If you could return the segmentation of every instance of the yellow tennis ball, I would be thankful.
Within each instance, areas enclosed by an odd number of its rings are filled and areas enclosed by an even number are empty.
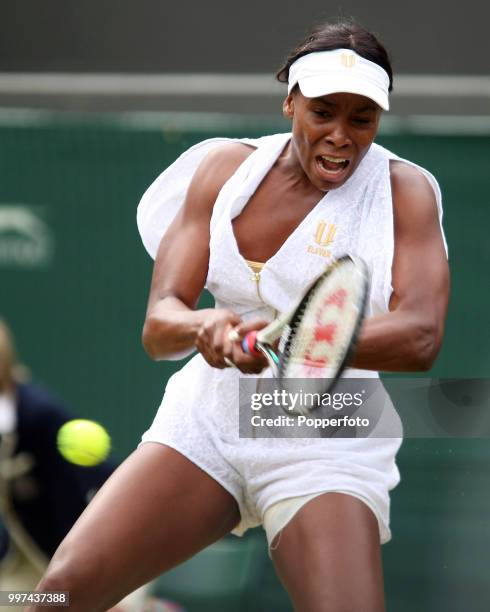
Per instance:
[[[111,443],[110,437],[104,427],[94,421],[83,419],[77,419],[66,422],[59,430],[57,436],[57,446],[60,453],[67,461],[82,466],[94,466],[100,463],[106,459],[110,451]]]

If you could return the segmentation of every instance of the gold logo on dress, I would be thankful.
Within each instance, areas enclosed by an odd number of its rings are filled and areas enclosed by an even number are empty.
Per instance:
[[[329,250],[325,248],[333,242],[338,227],[334,224],[330,223],[320,219],[317,223],[316,231],[314,234],[314,240],[317,246],[309,244],[306,251],[311,254],[318,255],[322,257],[330,259],[332,258],[332,254]]]
[[[340,58],[341,60],[342,65],[347,68],[351,68],[355,65],[356,61],[356,58],[354,54],[344,53],[342,53]]]
[[[337,229],[336,225],[332,224],[327,224],[325,221],[321,220],[318,223],[316,231],[314,238],[316,243],[320,246],[324,247],[327,246],[333,242]]]

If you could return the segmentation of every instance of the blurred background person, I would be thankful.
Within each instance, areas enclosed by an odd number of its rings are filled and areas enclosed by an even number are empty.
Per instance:
[[[73,417],[67,409],[46,390],[27,381],[29,371],[18,362],[11,332],[5,322],[0,319],[0,591],[34,590],[54,551],[83,511],[96,491],[116,468],[116,462],[107,460],[93,467],[82,467],[66,461],[58,451],[56,441],[59,428]],[[115,607],[114,612],[137,612],[143,610],[148,589],[144,586]]]

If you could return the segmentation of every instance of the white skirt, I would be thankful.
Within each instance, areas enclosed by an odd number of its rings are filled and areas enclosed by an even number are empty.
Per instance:
[[[402,441],[401,424],[386,392],[379,398],[384,404],[384,414],[389,415],[390,431],[397,432],[395,437],[337,438],[306,439],[302,438],[240,438],[238,434],[239,377],[244,376],[234,369],[217,370],[208,365],[201,355],[197,355],[169,380],[161,405],[150,428],[143,434],[141,443],[157,442],[173,448],[188,458],[223,486],[236,499],[242,519],[232,533],[242,535],[247,529],[262,524],[266,510],[281,500],[323,492],[340,492],[350,494],[365,501],[374,513],[378,521],[381,544],[392,538],[389,526],[390,491],[398,484],[400,478],[395,459]]]

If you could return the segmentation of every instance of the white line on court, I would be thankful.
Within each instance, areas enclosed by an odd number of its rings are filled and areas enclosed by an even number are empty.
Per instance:
[[[270,74],[220,74],[214,73],[160,74],[88,73],[5,73],[0,73],[0,94],[66,95],[85,94],[93,96],[120,95],[131,96],[168,95],[238,96],[243,95],[274,96],[284,94],[285,86],[276,82]],[[490,98],[490,76],[446,75],[417,75],[403,74],[396,77],[394,95],[410,97],[428,96],[433,97],[449,96],[462,98],[475,97]]]
[[[266,128],[268,130],[287,131],[289,127],[287,121],[277,116],[265,115],[250,116],[226,113],[191,112],[128,111],[99,114],[92,114],[42,109],[19,108],[13,109],[0,107],[0,126],[27,128],[66,122],[72,125],[74,121],[90,124],[116,125],[120,129],[135,131],[152,131],[163,132],[182,131],[209,132],[215,130],[237,129],[241,130]],[[410,115],[404,116],[388,115],[383,118],[380,128],[380,134],[390,134],[407,133],[431,135],[447,135],[490,136],[490,116],[438,115]]]

